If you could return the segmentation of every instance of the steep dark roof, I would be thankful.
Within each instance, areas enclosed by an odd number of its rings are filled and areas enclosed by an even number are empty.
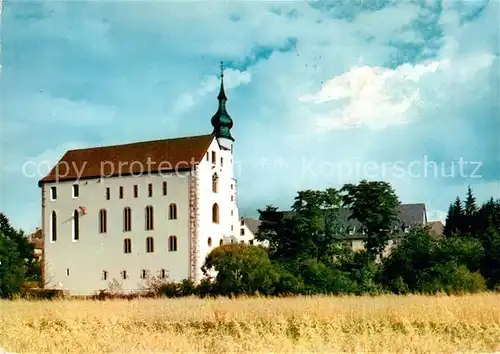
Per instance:
[[[261,220],[250,218],[242,218],[245,224],[252,233],[253,234],[255,235],[257,232],[259,227],[262,222]]]
[[[52,170],[43,178],[39,182],[40,187],[45,182],[69,181],[78,179],[78,171],[82,171],[80,178],[84,179],[89,178],[107,177],[132,174],[137,175],[142,173],[189,169],[195,164],[200,162],[213,139],[213,134],[196,136],[131,143],[127,144],[71,150],[67,151]],[[56,167],[60,165],[59,172]]]
[[[399,220],[400,222],[395,226],[402,232],[405,227],[409,227],[417,225],[425,225],[427,222],[425,203],[417,203],[415,204],[401,204],[398,208]],[[339,213],[339,221],[346,229],[355,230],[355,235],[346,235],[346,238],[363,238],[364,236],[359,232],[361,225],[356,219],[349,219],[351,212],[348,208],[342,208]],[[273,222],[277,222],[283,218],[289,217],[295,213],[292,211],[278,211],[272,212],[262,213],[259,219],[262,221]]]

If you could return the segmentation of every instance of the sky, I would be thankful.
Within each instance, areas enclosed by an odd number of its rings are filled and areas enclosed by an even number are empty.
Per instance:
[[[7,214],[14,226],[29,232],[41,224],[40,190],[37,183],[68,149],[211,133],[210,117],[216,112],[220,61],[224,61],[227,108],[234,122],[236,172],[240,214],[257,217],[257,209],[271,204],[287,210],[298,190],[336,188],[365,179],[390,181],[402,203],[426,203],[429,220],[444,219],[449,203],[472,187],[479,203],[500,195],[499,1],[468,0],[411,1],[395,0],[314,1],[106,1],[4,1],[2,5],[1,211]]]

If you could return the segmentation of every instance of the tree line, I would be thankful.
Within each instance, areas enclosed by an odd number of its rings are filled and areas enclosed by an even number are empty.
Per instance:
[[[398,208],[400,201],[391,185],[386,182],[365,180],[356,185],[350,184],[344,185],[341,189],[309,190],[298,192],[289,214],[277,213],[277,208],[269,206],[259,212],[263,221],[256,236],[258,241],[268,241],[268,249],[241,245],[228,245],[217,248],[208,255],[204,267],[218,272],[212,283],[214,293],[226,295],[249,294],[259,293],[269,295],[298,294],[372,294],[389,292],[398,294],[417,293],[433,294],[438,292],[453,293],[474,292],[500,288],[500,199],[491,199],[478,208],[470,187],[464,205],[457,199],[450,207],[443,236],[433,234],[427,225],[413,227],[408,234],[396,231],[394,226],[398,224]],[[342,208],[350,208],[350,218],[358,221],[365,235],[365,250],[354,251],[346,238],[345,224],[340,217]],[[381,257],[391,239],[397,243],[387,257]]]
[[[452,294],[500,289],[500,199],[491,199],[478,207],[470,187],[463,202],[458,198],[450,204],[443,235],[433,234],[427,225],[411,227],[409,233],[401,232],[398,210],[400,202],[392,186],[388,182],[363,180],[358,184],[346,184],[341,189],[309,190],[299,191],[289,212],[280,212],[275,206],[268,206],[259,211],[262,222],[256,235],[256,240],[267,243],[267,247],[238,244],[230,244],[217,247],[208,254],[202,267],[205,277],[198,286],[187,280],[177,283],[154,279],[150,282],[150,296],[163,295],[173,297],[192,295],[205,296],[233,296],[259,294],[271,296],[306,294],[369,294],[392,293],[400,294],[417,293],[434,294],[440,292]],[[6,297],[21,290],[27,280],[39,279],[39,266],[32,257],[32,249],[23,233],[12,228],[4,214],[0,214],[0,296]],[[347,238],[345,209],[349,210],[348,220],[356,220],[364,237],[364,249],[355,251]],[[395,242],[388,256],[382,256],[390,241]]]

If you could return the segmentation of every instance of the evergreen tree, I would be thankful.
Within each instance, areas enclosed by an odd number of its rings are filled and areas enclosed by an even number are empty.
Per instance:
[[[446,223],[444,229],[444,236],[449,237],[460,234],[463,228],[463,222],[464,212],[460,198],[457,196],[455,202],[450,206],[446,220]]]
[[[467,195],[465,202],[465,206],[463,222],[462,227],[462,233],[475,234],[476,230],[477,232],[475,222],[477,211],[476,201],[475,197],[472,192],[470,185],[469,184]]]

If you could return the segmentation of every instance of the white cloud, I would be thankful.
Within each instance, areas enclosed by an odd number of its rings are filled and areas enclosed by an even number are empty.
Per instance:
[[[410,110],[420,103],[419,80],[425,75],[436,72],[445,62],[432,61],[427,63],[414,65],[404,64],[394,69],[374,66],[355,66],[349,71],[326,82],[318,93],[300,97],[300,101],[319,104],[333,101],[346,100],[347,102],[340,108],[335,109],[326,115],[317,116],[317,123],[320,128],[329,129],[341,129],[364,126],[374,129],[380,129],[391,125],[408,123],[410,119]]]

